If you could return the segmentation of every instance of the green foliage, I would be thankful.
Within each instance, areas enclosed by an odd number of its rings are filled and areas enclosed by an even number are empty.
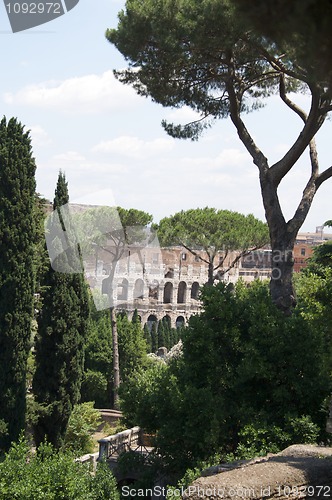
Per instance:
[[[257,456],[265,455],[269,452],[272,453],[276,453],[290,444],[291,444],[290,437],[283,429],[275,425],[270,426],[268,425],[265,426],[259,423],[245,425],[239,432],[239,442],[234,455],[235,460],[251,459]]]
[[[119,314],[117,317],[119,352],[120,372],[121,380],[124,381],[140,368],[145,366],[147,361],[147,345],[144,337],[142,325],[138,322],[131,322],[128,318],[126,314]]]
[[[171,470],[183,471],[206,459],[214,453],[231,454],[242,458],[277,450],[300,439],[311,442],[324,434],[326,414],[320,410],[331,390],[331,337],[303,317],[304,310],[300,307],[292,317],[286,317],[269,301],[268,286],[258,281],[248,288],[240,281],[235,287],[221,283],[215,287],[205,287],[202,291],[204,310],[201,314],[190,318],[189,327],[182,331],[183,356],[166,365],[158,363],[137,374],[123,386],[121,393],[122,406],[127,422],[141,426],[149,432],[156,433],[157,447]]]
[[[94,401],[97,408],[108,407],[110,386],[112,379],[113,363],[112,335],[111,330],[110,313],[108,309],[99,311],[98,312],[92,304],[91,309],[91,314],[89,328],[85,346],[85,353],[84,374],[82,383],[81,394],[82,401]]]
[[[320,431],[319,427],[313,423],[310,416],[300,416],[302,417],[289,418],[286,422],[289,428],[291,443],[298,443],[313,444],[317,443]]]
[[[247,253],[252,249],[261,247],[269,241],[268,232],[266,224],[258,220],[252,215],[245,216],[239,213],[226,210],[218,210],[207,207],[203,209],[193,209],[179,212],[172,216],[162,219],[157,227],[158,237],[163,246],[176,245],[183,246],[193,253],[198,259],[208,265],[209,273],[209,284],[213,283],[216,271],[223,274],[233,267],[240,257],[236,257],[232,262],[226,264],[225,260],[229,252],[233,250],[240,251],[241,256]],[[203,255],[195,251],[203,249]],[[221,251],[223,258],[219,259]]]
[[[151,332],[151,352],[155,353],[158,349],[158,340],[157,323],[155,322],[152,323]]]
[[[151,332],[147,324],[145,324],[143,329],[144,337],[146,341],[147,345],[147,352],[150,353],[152,352],[152,337]]]
[[[268,37],[278,44],[281,52],[291,52],[293,57],[297,60],[300,66],[308,70],[312,79],[323,79],[331,84],[331,69],[328,62],[332,55],[332,46],[330,34],[330,28],[332,17],[331,3],[327,0],[297,0],[290,2],[283,0],[276,2],[272,0],[257,1],[249,3],[245,0],[235,0],[234,4],[240,7],[240,14],[246,17],[261,34]]]
[[[226,0],[211,0],[200,2],[191,0],[175,1],[171,4],[162,2],[126,0],[126,12],[120,12],[118,28],[107,30],[106,36],[130,62],[130,69],[116,73],[122,82],[132,84],[139,94],[152,96],[153,100],[165,106],[177,106],[187,105],[201,113],[206,120],[198,120],[184,127],[165,124],[167,132],[182,138],[196,138],[213,119],[227,116],[229,112],[229,102],[225,93],[225,81],[228,74],[227,55],[232,50],[232,55],[239,67],[241,82],[245,81],[251,100],[243,103],[243,110],[255,109],[260,103],[259,99],[273,92],[276,81],[275,74],[268,75],[269,66],[263,57],[256,56],[254,65],[250,64],[254,55],[253,45],[259,41],[254,37],[245,40],[243,21],[236,13],[232,4]],[[257,75],[267,75],[257,81]]]
[[[1,291],[0,298],[0,420],[6,424],[9,433],[0,435],[0,449],[8,449],[12,440],[16,440],[24,426],[25,415],[26,375],[27,358],[31,345],[31,323],[33,316],[33,299],[35,280],[35,259],[34,254],[37,234],[35,217],[36,213],[35,194],[35,161],[32,155],[31,140],[29,134],[17,120],[12,117],[8,122],[4,117],[0,122],[0,287]]]
[[[93,447],[92,434],[101,423],[102,422],[100,412],[93,407],[93,402],[87,402],[75,405],[69,419],[64,440],[64,448],[67,450],[71,450],[77,456],[93,452]]]
[[[103,373],[99,371],[95,371],[87,369],[84,373],[81,389],[81,399],[83,402],[94,401],[96,408],[102,408],[107,407],[109,403],[108,398],[108,379]]]
[[[71,453],[55,452],[49,444],[45,443],[41,444],[37,454],[31,452],[26,442],[21,439],[18,443],[13,445],[0,465],[0,500],[6,500],[13,498],[20,500],[119,500],[119,495],[116,489],[116,483],[110,471],[102,464],[98,466],[96,475],[94,478],[86,466],[74,461],[74,457]]]
[[[46,439],[58,448],[62,445],[69,417],[74,406],[79,401],[81,385],[83,374],[84,352],[84,343],[88,330],[89,304],[87,286],[81,273],[72,273],[71,261],[73,257],[71,247],[66,253],[62,247],[57,263],[62,272],[55,271],[49,266],[43,277],[42,284],[44,288],[42,310],[38,317],[38,333],[36,339],[36,370],[33,381],[33,391],[37,403],[47,406],[47,413],[42,413],[39,418],[34,430],[37,446]],[[59,216],[58,229],[60,235],[64,228],[60,207],[68,203],[69,197],[65,176],[60,172],[55,194],[54,205]],[[71,227],[68,219],[65,235],[71,232]]]

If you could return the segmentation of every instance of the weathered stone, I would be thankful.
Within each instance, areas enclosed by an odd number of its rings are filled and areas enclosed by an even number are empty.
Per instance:
[[[197,500],[217,498],[221,498],[229,500],[258,499],[270,499],[289,500],[295,498],[332,498],[332,448],[328,448],[306,445],[294,445],[275,455],[251,461],[245,465],[235,469],[207,477],[202,477],[193,482],[183,495],[183,499]]]

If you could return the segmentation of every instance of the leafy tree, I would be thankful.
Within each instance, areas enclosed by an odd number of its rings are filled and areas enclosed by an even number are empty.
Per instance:
[[[314,321],[308,323],[299,293],[299,306],[291,317],[287,317],[268,300],[268,286],[257,281],[249,288],[240,282],[234,287],[221,283],[214,287],[205,287],[202,292],[204,311],[199,315],[191,317],[188,328],[182,331],[183,355],[166,365],[158,363],[137,374],[123,386],[121,394],[123,411],[129,424],[141,425],[145,429],[156,434],[157,447],[171,470],[182,471],[197,464],[201,460],[205,460],[214,453],[243,455],[249,453],[248,432],[252,431],[252,450],[261,451],[290,444],[301,435],[311,439],[325,428],[325,416],[321,409],[331,390],[331,340],[322,329],[314,327]]]
[[[100,412],[93,407],[93,402],[87,402],[75,405],[69,419],[64,441],[64,449],[73,451],[77,456],[93,452],[93,445],[92,434],[102,422]]]
[[[29,134],[17,120],[12,117],[8,122],[4,117],[0,123],[0,291],[0,421],[2,429],[8,431],[0,433],[0,449],[8,449],[11,442],[17,440],[25,424],[26,398],[26,374],[28,354],[31,346],[31,323],[33,316],[33,300],[35,276],[35,244],[37,240],[35,192],[35,161],[32,155],[31,140]]]
[[[267,226],[252,215],[245,216],[239,213],[226,210],[218,210],[207,207],[203,209],[193,209],[179,212],[172,216],[162,219],[158,226],[158,236],[162,246],[175,245],[181,245],[203,262],[208,266],[208,284],[213,285],[217,273],[224,276],[242,257],[265,245],[269,239]],[[227,264],[227,258],[234,249],[238,251],[237,255]],[[204,254],[197,252],[203,248]]]
[[[117,315],[117,320],[119,336],[119,355],[121,380],[124,381],[134,372],[140,368],[146,366],[146,360],[147,346],[144,338],[143,329],[140,323],[136,321],[134,323],[130,321],[125,313]]]
[[[269,39],[258,30],[254,30],[251,22],[235,8],[234,2],[227,0],[175,0],[170,3],[151,0],[126,0],[126,11],[120,11],[118,29],[109,29],[106,33],[107,39],[116,46],[129,62],[129,69],[115,72],[121,82],[132,85],[140,95],[151,96],[153,100],[165,106],[180,107],[187,105],[199,114],[197,120],[184,126],[163,123],[165,130],[174,137],[197,139],[202,131],[216,119],[230,117],[239,137],[258,169],[263,202],[270,235],[273,267],[270,289],[272,301],[288,315],[296,303],[292,280],[293,260],[293,250],[296,236],[308,213],[315,195],[321,184],[332,176],[332,166],[320,172],[315,137],[331,109],[331,98],[324,72],[316,75],[306,66],[302,66],[294,49],[297,39],[289,41],[285,50],[281,50],[273,36]],[[287,152],[275,163],[271,164],[261,148],[257,145],[244,120],[244,114],[262,106],[265,98],[272,94],[278,95],[281,103],[300,120],[299,134]],[[292,169],[305,151],[309,152],[309,173],[305,182],[303,193],[293,217],[286,222],[278,196],[278,189],[282,181]],[[310,109],[308,113],[291,99],[290,91],[308,93],[311,100]]]
[[[64,272],[54,271],[50,265],[44,276],[42,284],[45,288],[42,310],[38,317],[38,334],[36,340],[36,370],[33,382],[33,391],[37,402],[47,406],[47,412],[41,413],[35,428],[35,438],[38,445],[46,439],[58,449],[62,444],[69,418],[73,408],[80,398],[80,392],[83,373],[84,355],[84,342],[87,334],[89,311],[88,295],[83,273],[71,273],[71,261],[73,257],[70,247],[67,252],[62,251],[58,257],[57,266]],[[63,222],[60,208],[69,202],[67,183],[64,175],[60,172],[55,193],[54,206],[55,213],[59,215],[59,234],[63,231]],[[65,231],[71,231],[68,226]]]
[[[109,312],[105,310],[100,311],[93,311],[85,350],[85,369],[82,387],[82,401],[94,401],[97,408],[107,407],[110,405],[109,394],[109,389],[113,384],[113,357],[111,324]],[[134,321],[129,321],[125,313],[118,313],[116,318],[119,341],[119,363],[121,380],[126,380],[131,373],[146,364],[147,345],[144,336],[142,325],[138,320]]]
[[[74,460],[75,456],[67,452],[55,452],[50,444],[44,443],[39,447],[38,453],[32,453],[26,441],[20,440],[20,442],[13,445],[0,464],[0,500],[6,500],[13,498],[21,500],[119,500],[119,494],[116,488],[116,482],[107,465],[103,463],[98,464],[96,473],[93,477],[88,467]]]
[[[90,401],[94,401],[97,408],[109,407],[110,402],[109,395],[113,382],[113,360],[112,339],[111,324],[109,312],[106,310],[97,311],[93,305],[91,305],[91,312],[89,328],[85,346],[84,374],[82,383],[81,394],[82,401],[86,402]]]

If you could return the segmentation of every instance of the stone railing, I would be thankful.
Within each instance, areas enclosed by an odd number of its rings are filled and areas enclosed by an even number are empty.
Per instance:
[[[99,453],[98,460],[102,460],[104,458],[109,459],[113,457],[116,457],[120,454],[127,451],[138,451],[142,446],[140,441],[141,431],[140,427],[137,426],[130,429],[125,430],[113,435],[98,440],[99,444]]]

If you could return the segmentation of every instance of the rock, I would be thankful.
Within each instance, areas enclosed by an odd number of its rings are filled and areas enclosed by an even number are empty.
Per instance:
[[[300,498],[310,498],[315,499],[332,498],[332,448],[327,448],[308,445],[293,445],[277,454],[253,460],[237,468],[207,477],[202,477],[193,482],[183,494],[183,499],[198,500],[220,498],[231,500],[256,499],[269,499],[288,500]]]

